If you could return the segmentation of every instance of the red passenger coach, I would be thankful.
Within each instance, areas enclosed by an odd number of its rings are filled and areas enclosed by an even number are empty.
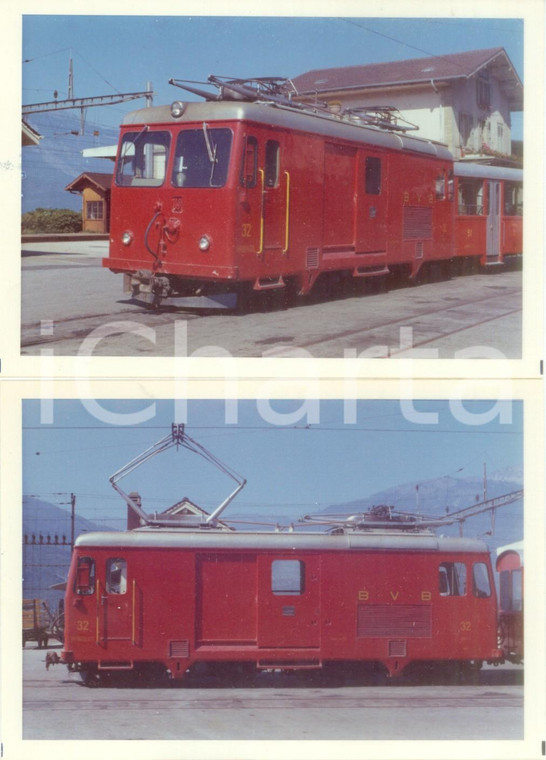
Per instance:
[[[113,486],[123,497],[141,526],[129,531],[82,534],[76,541],[67,585],[63,661],[92,684],[121,670],[139,674],[166,673],[173,679],[183,679],[195,666],[205,664],[214,672],[235,663],[242,670],[313,669],[344,663],[367,665],[394,677],[411,667],[443,662],[464,669],[479,667],[483,661],[502,662],[503,654],[497,647],[497,606],[491,566],[486,544],[476,539],[437,537],[424,520],[383,507],[346,519],[333,516],[326,524],[316,517],[305,520],[322,527],[311,532],[293,530],[261,531],[234,530],[217,517],[245,482],[178,429],[110,478]],[[185,500],[159,514],[143,512],[140,500],[123,492],[117,482],[140,464],[172,445],[187,447],[217,465],[238,483],[234,492],[211,515]]]
[[[390,123],[390,131],[372,126],[355,110],[338,116],[320,108],[313,110],[272,95],[257,97],[254,89],[232,82],[222,84],[221,94],[204,103],[178,101],[169,106],[147,108],[128,114],[122,126],[111,199],[110,252],[103,265],[126,276],[126,287],[156,305],[167,298],[227,294],[238,295],[271,289],[306,295],[320,275],[332,274],[352,280],[381,277],[398,268],[414,279],[422,267],[433,260],[447,265],[453,254],[453,160],[445,146],[405,134],[402,128]]]
[[[522,254],[522,221],[523,208],[522,171],[518,169],[490,166],[460,162],[455,164],[455,177],[457,205],[455,231],[455,255],[460,259],[472,258],[482,266],[488,267],[502,265],[508,257]]]

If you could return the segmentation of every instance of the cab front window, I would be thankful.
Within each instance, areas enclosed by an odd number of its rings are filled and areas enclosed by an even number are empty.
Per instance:
[[[116,184],[122,186],[156,187],[163,184],[165,178],[170,139],[169,133],[164,131],[150,131],[145,128],[138,132],[128,132],[124,134],[119,152],[116,176]]]
[[[177,139],[171,181],[175,187],[193,188],[223,187],[226,183],[232,142],[232,131],[226,128],[212,128],[204,123],[202,128],[182,130],[178,135]]]

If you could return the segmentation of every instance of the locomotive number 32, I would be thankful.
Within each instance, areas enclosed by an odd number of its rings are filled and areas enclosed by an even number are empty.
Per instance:
[[[471,621],[461,621],[459,626],[459,630],[463,632],[467,632],[471,630]]]
[[[89,630],[89,621],[87,620],[78,620],[76,623],[76,629],[79,631],[85,631]]]
[[[251,236],[251,232],[252,226],[251,224],[246,223],[242,225],[242,237],[244,238],[248,238]]]

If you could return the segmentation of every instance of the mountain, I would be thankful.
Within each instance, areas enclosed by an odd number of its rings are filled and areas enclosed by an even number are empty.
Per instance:
[[[444,517],[456,511],[488,499],[496,498],[521,489],[523,477],[521,468],[510,468],[487,476],[486,494],[484,494],[484,484],[482,478],[455,478],[448,476],[418,483],[412,482],[393,487],[358,500],[329,506],[318,514],[344,514],[349,515],[365,511],[373,506],[388,505],[398,510],[412,512],[439,517]],[[523,500],[497,509],[493,523],[491,513],[487,512],[467,520],[463,527],[463,535],[484,538],[492,551],[503,545],[523,539]],[[459,535],[459,525],[455,525],[448,527],[442,527],[440,532],[446,535]]]
[[[84,171],[108,173],[113,171],[113,162],[105,159],[84,159],[82,153],[83,149],[100,147],[117,144],[118,136],[117,128],[93,124],[89,119],[86,120],[85,135],[79,136],[80,122],[79,110],[33,114],[24,119],[43,136],[38,146],[24,147],[22,153],[22,213],[41,207],[46,208],[67,208],[77,211],[81,210],[81,195],[67,192],[64,188]]]
[[[71,557],[71,516],[68,510],[34,497],[23,497],[23,598],[38,598],[48,601],[52,609],[56,609],[58,601],[63,595],[63,591],[49,589],[51,586],[66,581]],[[76,515],[74,523],[74,534],[76,538],[81,533],[104,529],[99,525]]]

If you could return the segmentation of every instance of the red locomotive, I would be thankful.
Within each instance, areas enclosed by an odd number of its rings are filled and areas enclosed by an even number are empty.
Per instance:
[[[521,663],[524,655],[523,622],[523,587],[524,580],[523,541],[497,549],[496,569],[499,574],[499,645],[502,649],[506,659],[515,663]]]
[[[456,171],[452,156],[444,145],[408,135],[387,108],[378,116],[356,109],[334,114],[324,105],[313,108],[296,103],[280,80],[227,81],[210,76],[220,92],[216,95],[170,80],[206,98],[207,102],[175,102],[171,105],[142,109],[128,114],[122,125],[111,198],[110,250],[102,265],[125,276],[126,289],[156,305],[168,298],[229,295],[226,306],[261,290],[305,295],[310,292],[319,277],[331,275],[354,282],[383,278],[395,270],[413,279],[433,261],[448,274],[452,260],[460,256],[499,263],[506,252],[521,252],[521,216],[514,215],[495,239],[478,230],[492,219],[485,199],[467,204],[469,177]],[[455,201],[456,181],[466,210],[472,205],[472,216],[484,216],[476,222],[466,213],[460,226]],[[503,182],[496,170],[492,193]]]
[[[399,676],[407,667],[442,662],[465,668],[479,667],[483,661],[502,662],[503,653],[497,646],[497,605],[491,565],[486,545],[477,539],[436,537],[424,521],[408,515],[396,515],[386,506],[348,520],[331,520],[325,532],[252,532],[230,528],[218,516],[245,483],[236,473],[220,465],[237,484],[234,492],[210,515],[184,500],[160,514],[146,514],[137,495],[123,493],[117,481],[141,463],[172,445],[181,445],[220,464],[176,425],[172,433],[112,477],[111,482],[125,500],[140,526],[128,531],[85,534],[76,540],[66,591],[63,661],[91,684],[120,670],[138,673],[167,672],[172,679],[182,679],[198,663],[206,663],[214,670],[233,663],[248,669],[319,669],[328,664],[359,663],[381,668],[389,676]]]

